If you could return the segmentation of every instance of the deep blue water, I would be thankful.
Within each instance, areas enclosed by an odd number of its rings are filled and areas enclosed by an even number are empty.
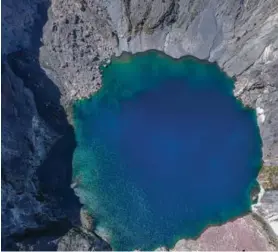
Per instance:
[[[254,111],[243,107],[232,94],[234,81],[229,78],[214,64],[205,63],[189,57],[176,60],[154,51],[132,55],[125,54],[119,58],[115,58],[107,68],[103,68],[103,88],[89,99],[76,102],[74,106],[74,119],[77,142],[74,158],[74,177],[80,181],[79,192],[82,202],[91,210],[98,222],[97,229],[109,236],[112,247],[118,250],[153,249],[162,245],[171,246],[180,238],[193,238],[200,234],[208,225],[219,224],[246,213],[250,208],[250,191],[255,182],[261,162],[261,141]]]

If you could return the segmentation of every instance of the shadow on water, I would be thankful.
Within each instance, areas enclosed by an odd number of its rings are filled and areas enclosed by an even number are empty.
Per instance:
[[[64,234],[74,225],[79,223],[79,214],[81,206],[78,199],[70,187],[72,176],[72,157],[76,144],[73,127],[69,123],[64,109],[60,103],[61,94],[58,88],[53,81],[49,79],[45,72],[41,67],[39,61],[39,49],[41,45],[42,29],[47,20],[47,13],[50,3],[39,4],[37,8],[40,18],[34,22],[35,24],[32,30],[32,47],[27,49],[22,49],[5,56],[8,63],[15,74],[24,81],[24,86],[32,91],[38,112],[40,116],[57,134],[61,136],[51,149],[46,159],[37,170],[37,175],[39,179],[39,189],[43,199],[42,200],[51,199],[63,214],[64,218],[60,221],[50,222],[42,230],[28,230],[22,235],[14,238],[15,241],[19,241],[28,244],[37,243],[36,250],[56,250],[56,245],[49,245],[49,240],[52,240]],[[7,250],[11,249],[15,249],[12,244],[10,248],[3,248]],[[38,240],[43,241],[38,243]]]

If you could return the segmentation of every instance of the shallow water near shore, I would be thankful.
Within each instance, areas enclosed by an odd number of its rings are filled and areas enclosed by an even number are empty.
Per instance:
[[[73,165],[73,179],[78,181],[78,192],[81,201],[90,210],[97,220],[97,229],[109,230],[109,241],[114,250],[150,250],[162,246],[172,247],[180,238],[195,238],[209,225],[220,224],[248,212],[251,205],[250,192],[255,183],[260,168],[262,156],[261,149],[261,140],[254,111],[244,107],[233,95],[234,82],[214,64],[201,61],[191,57],[185,57],[177,60],[156,51],[150,51],[133,55],[124,54],[120,57],[112,59],[111,63],[103,69],[102,88],[90,98],[75,102],[73,113],[77,147],[74,154]]]

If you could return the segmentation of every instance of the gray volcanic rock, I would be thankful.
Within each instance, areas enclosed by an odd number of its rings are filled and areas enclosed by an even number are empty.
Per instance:
[[[93,217],[89,212],[89,211],[83,208],[81,208],[80,213],[80,217],[81,225],[83,228],[84,229],[88,231],[91,231],[95,229],[95,221]]]
[[[273,236],[277,236],[278,224],[278,190],[272,190],[264,192],[263,192],[260,199],[258,203],[253,206],[253,212],[259,216],[266,224],[270,230],[274,231]]]
[[[32,1],[24,0],[19,1],[15,0],[5,1],[2,1],[2,32],[1,36],[2,40],[2,54],[7,54],[22,48],[30,47],[32,43],[32,30],[34,27],[34,21],[40,18],[40,15],[38,11],[39,4],[47,1],[40,0],[36,0]]]
[[[47,24],[44,28],[43,39],[44,45],[41,49],[41,60],[42,64],[58,71],[61,81],[62,102],[66,105],[75,99],[88,96],[100,87],[100,74],[97,65],[114,54],[119,55],[122,51],[134,52],[132,53],[153,49],[160,50],[169,55],[177,58],[186,55],[190,55],[213,62],[217,62],[221,68],[231,76],[237,79],[235,86],[235,94],[245,105],[262,110],[259,120],[263,144],[264,163],[278,164],[278,134],[275,134],[278,126],[278,114],[276,110],[278,102],[277,90],[278,82],[277,76],[278,54],[278,2],[274,0],[255,1],[201,0],[190,1],[182,0],[178,1],[170,0],[91,0],[77,2],[73,0],[66,1],[53,1],[50,10]]]
[[[87,97],[101,87],[101,76],[99,65],[108,61],[112,55],[120,55],[123,51],[134,52],[156,49],[177,58],[186,55],[190,55],[217,63],[223,70],[236,79],[234,94],[245,104],[256,109],[259,126],[263,144],[263,161],[265,166],[278,167],[278,0],[272,0],[54,0],[50,1],[44,0],[2,0],[2,7],[2,117],[2,239],[4,248],[21,249],[56,249],[57,245],[56,239],[66,233],[74,225],[78,224],[79,206],[70,189],[71,177],[71,159],[75,144],[73,129],[69,124],[71,105],[78,98]],[[253,210],[265,220],[278,235],[277,220],[277,192],[261,190],[258,203]],[[75,250],[101,248],[94,234],[77,229],[73,229],[60,241],[59,248]],[[243,226],[239,222],[238,231],[246,225],[255,226],[246,221]]]
[[[35,228],[39,226],[36,220],[36,215],[44,213],[49,219],[53,215],[45,205],[36,198],[37,193],[38,181],[36,174],[36,168],[41,164],[50,148],[57,138],[59,136],[47,126],[40,118],[37,111],[32,92],[25,87],[21,79],[16,76],[7,63],[2,66],[2,163],[2,236],[7,236],[12,234],[24,232],[25,228]]]
[[[71,157],[75,144],[73,131],[66,121],[66,116],[55,102],[55,92],[51,87],[52,83],[44,76],[32,55],[21,52],[8,55],[8,59],[2,66],[2,158],[1,162],[2,166],[2,196],[1,200],[2,210],[2,246],[6,249],[17,249],[22,246],[21,242],[29,240],[30,236],[42,237],[47,236],[62,236],[74,223],[78,223],[79,203],[70,188],[71,174]],[[53,150],[63,155],[55,157]],[[56,146],[64,148],[60,150]],[[66,147],[65,143],[72,148]],[[60,168],[59,163],[63,164]],[[70,206],[71,210],[66,209]],[[46,249],[45,245],[41,245]]]
[[[40,54],[41,65],[45,67],[46,73],[50,70],[59,72],[59,77],[61,81],[59,88],[62,94],[61,103],[67,107],[74,99],[88,96],[99,88],[101,84],[101,78],[98,66],[102,60],[109,58],[113,54],[113,50],[117,47],[117,38],[111,29],[109,22],[109,17],[104,7],[98,4],[98,1],[85,1],[64,0],[60,1],[53,1],[49,12],[48,21],[44,27],[43,38],[44,45],[41,49]]]
[[[2,35],[2,86],[1,90],[2,102],[2,138],[1,142],[2,150],[1,202],[2,230],[1,243],[4,250],[16,250],[20,249],[27,250],[56,250],[57,244],[50,242],[65,234],[74,224],[79,223],[79,212],[80,204],[70,188],[71,176],[71,165],[72,155],[75,144],[73,129],[67,122],[66,115],[60,103],[60,93],[57,87],[45,74],[38,63],[38,54],[40,43],[40,38],[43,22],[48,6],[46,1],[2,1],[2,27],[4,31]]]
[[[109,244],[103,240],[93,233],[87,231],[79,228],[72,228],[66,235],[61,238],[58,244],[58,250],[61,251],[111,251],[111,248]]]
[[[100,76],[98,65],[113,54],[119,55],[122,51],[137,52],[152,49],[160,50],[176,58],[186,55],[190,55],[213,62],[217,62],[221,68],[236,80],[234,93],[245,105],[256,109],[263,145],[263,157],[264,165],[278,165],[278,115],[277,111],[278,105],[278,49],[278,2],[274,0],[254,1],[200,0],[190,1],[182,0],[178,1],[170,0],[125,0],[91,0],[78,2],[70,0],[68,1],[53,1],[48,21],[44,29],[44,46],[41,50],[41,62],[59,71],[63,104],[67,106],[72,100],[89,95],[100,87]]]

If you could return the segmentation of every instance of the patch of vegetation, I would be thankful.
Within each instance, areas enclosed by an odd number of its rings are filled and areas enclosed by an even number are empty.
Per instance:
[[[154,31],[155,30],[151,27],[147,25],[145,25],[144,27],[143,25],[143,30],[146,34],[151,35]]]
[[[258,179],[261,184],[265,190],[277,190],[278,188],[278,166],[263,166],[259,175]]]

